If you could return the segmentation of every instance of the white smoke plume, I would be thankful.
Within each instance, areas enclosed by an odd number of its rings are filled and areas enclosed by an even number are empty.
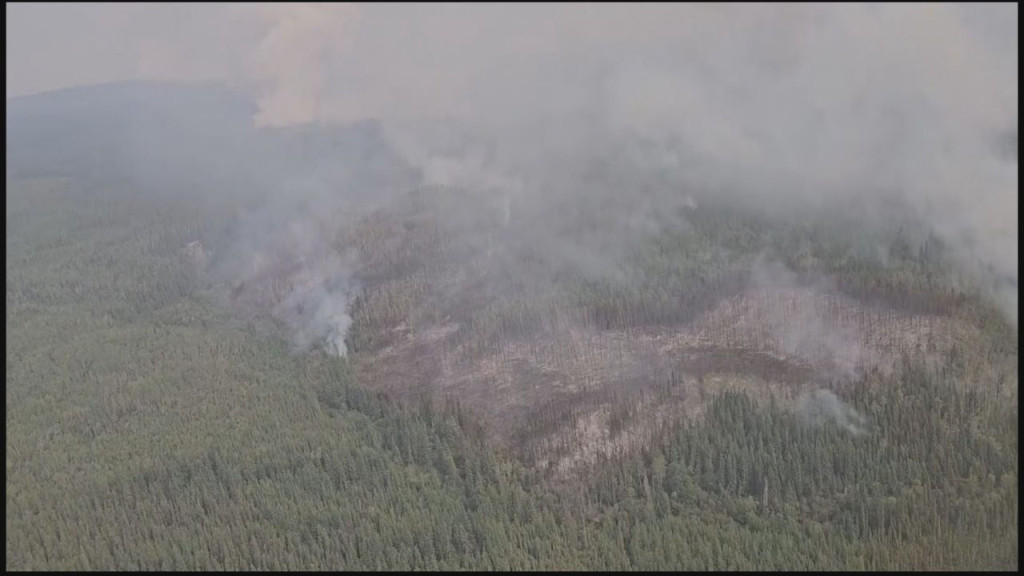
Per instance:
[[[781,351],[794,356],[815,359],[821,376],[841,381],[855,380],[866,369],[874,367],[884,367],[881,360],[864,347],[860,330],[855,322],[838,322],[824,310],[824,299],[835,292],[835,286],[826,278],[801,279],[783,264],[760,257],[752,264],[750,278],[751,286],[756,289],[782,290],[804,297],[800,306],[788,311],[771,326],[771,337]]]
[[[853,408],[845,403],[832,392],[824,389],[820,389],[800,398],[797,412],[800,417],[811,425],[821,425],[828,422],[833,423],[854,435],[864,434],[868,428],[868,423],[866,418]]]
[[[349,295],[354,286],[345,267],[338,259],[334,258],[311,269],[312,273],[294,288],[273,310],[274,315],[284,321],[291,330],[297,351],[304,352],[320,345],[329,354],[347,356],[345,339],[352,322],[349,312]]]
[[[325,211],[323,202],[298,205],[276,202],[250,213],[233,226],[225,243],[228,248],[214,265],[213,280],[223,282],[231,288],[236,302],[257,308],[272,304],[271,314],[287,326],[297,352],[305,352],[318,347],[333,355],[347,356],[345,340],[352,321],[349,311],[350,299],[359,288],[358,280],[352,276],[352,253],[340,254],[332,244],[334,226],[342,224],[344,215]],[[304,198],[315,198],[314,194],[306,192]]]

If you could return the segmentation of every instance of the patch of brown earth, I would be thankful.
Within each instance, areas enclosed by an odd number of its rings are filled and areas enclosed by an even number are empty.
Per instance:
[[[501,340],[485,351],[457,341],[458,325],[449,323],[415,331],[402,328],[392,344],[373,354],[360,354],[354,358],[360,381],[405,397],[429,392],[438,400],[452,396],[480,416],[494,438],[510,443],[542,464],[566,472],[577,466],[642,444],[662,426],[683,416],[699,417],[707,398],[730,387],[784,399],[824,384],[826,380],[841,380],[873,367],[886,369],[903,353],[940,353],[953,343],[952,319],[940,316],[911,316],[863,306],[843,296],[795,288],[767,288],[725,299],[691,324],[674,329],[650,327],[600,331],[562,323],[533,336]],[[613,415],[632,405],[629,417],[613,426]]]

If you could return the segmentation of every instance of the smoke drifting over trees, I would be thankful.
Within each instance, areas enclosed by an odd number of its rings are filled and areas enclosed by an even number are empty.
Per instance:
[[[7,5],[8,568],[19,569],[959,569],[1017,569],[1017,5],[755,5],[721,4],[399,5],[281,4]]]
[[[226,81],[252,96],[258,107],[250,118],[258,126],[347,123],[373,118],[379,120],[390,144],[422,175],[422,183],[457,185],[491,197],[504,211],[504,222],[608,205],[624,210],[600,236],[608,243],[545,237],[552,251],[593,268],[607,268],[606,245],[686,220],[680,213],[693,192],[712,193],[765,207],[854,205],[869,220],[895,203],[950,246],[962,269],[992,293],[1015,322],[1017,303],[1017,164],[998,152],[998,137],[1017,130],[1016,5],[604,5],[596,6],[426,5],[285,5],[180,6],[127,10],[117,21],[138,49],[135,75],[154,79]],[[322,173],[305,174],[331,209],[351,211],[356,198],[377,199],[381,186],[352,179],[344,191]],[[280,188],[275,192],[297,202],[304,196]]]
[[[138,7],[116,12],[97,7],[97,22],[115,23],[137,54],[133,76],[170,81],[211,81],[225,86],[110,87],[114,107],[101,87],[38,100],[13,99],[16,170],[33,170],[37,121],[66,122],[80,107],[99,106],[95,126],[79,126],[102,137],[93,156],[107,155],[104,171],[171,193],[234,197],[247,207],[218,245],[204,274],[232,287],[232,298],[267,306],[290,327],[300,350],[332,336],[328,347],[340,353],[351,320],[348,305],[361,282],[357,261],[342,240],[348,225],[380,208],[400,209],[410,188],[440,186],[464,191],[436,206],[429,218],[472,249],[465,254],[479,293],[490,297],[570,276],[630,289],[641,275],[632,252],[639,243],[667,231],[688,230],[690,213],[708,203],[811,222],[840,215],[860,227],[868,252],[887,266],[893,249],[921,251],[934,237],[958,269],[946,282],[977,284],[1016,323],[1017,293],[1016,153],[1011,153],[1017,130],[1016,7],[949,5],[879,6],[745,5],[431,6],[289,4]],[[827,347],[847,378],[862,361],[858,333],[827,328],[814,313],[774,336],[784,352]],[[51,162],[75,170],[61,143],[46,135]],[[52,9],[17,6],[16,14],[45,23]],[[719,245],[700,258],[728,259]],[[747,269],[756,284],[764,271]],[[901,245],[887,241],[897,228]],[[97,170],[94,157],[80,168]]]
[[[960,262],[996,290],[1009,316],[1016,316],[1017,166],[993,152],[993,138],[1017,125],[1016,28],[1016,7],[916,6],[687,6],[599,6],[582,11],[573,6],[326,7],[315,17],[310,9],[281,9],[258,45],[258,61],[273,79],[261,94],[261,122],[283,125],[301,119],[332,121],[379,117],[400,150],[429,177],[441,183],[501,189],[516,209],[564,196],[589,204],[607,201],[600,193],[617,179],[612,194],[629,196],[637,221],[657,226],[651,215],[679,208],[689,189],[713,189],[759,203],[830,203],[856,197],[862,209],[879,211],[893,197],[953,247]],[[595,182],[579,177],[611,162],[619,169]],[[292,34],[333,21],[337,34]]]
[[[847,405],[832,392],[827,390],[818,390],[813,393],[802,397],[798,406],[799,414],[809,423],[817,425],[830,421],[851,433],[858,436],[866,431],[867,422],[865,418],[853,408]]]

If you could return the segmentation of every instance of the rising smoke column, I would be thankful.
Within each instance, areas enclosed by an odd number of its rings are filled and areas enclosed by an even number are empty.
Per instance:
[[[825,389],[820,389],[800,398],[797,413],[803,420],[812,425],[821,425],[831,422],[855,436],[866,433],[868,424],[866,418],[853,408],[845,403],[832,392]]]
[[[306,352],[318,346],[330,354],[341,356],[347,356],[346,337],[352,321],[349,311],[349,296],[355,285],[348,268],[339,258],[331,258],[324,262],[311,266],[311,270],[273,310],[274,316],[284,321],[290,330],[297,351]]]

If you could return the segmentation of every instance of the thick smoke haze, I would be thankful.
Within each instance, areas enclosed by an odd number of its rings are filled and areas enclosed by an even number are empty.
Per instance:
[[[89,44],[88,63],[78,59],[72,81],[132,77],[166,80],[220,80],[251,95],[257,107],[251,122],[264,128],[377,120],[390,141],[428,183],[456,185],[490,196],[505,225],[581,205],[623,206],[622,218],[602,232],[605,242],[553,243],[554,251],[589,269],[603,270],[608,246],[635,235],[684,224],[681,209],[693,203],[690,193],[711,191],[767,207],[853,205],[866,214],[883,213],[894,200],[951,246],[964,272],[981,282],[1017,322],[1017,162],[999,151],[999,140],[1017,132],[1017,5],[896,4],[892,5],[567,4],[561,5],[237,5],[233,5],[93,6],[78,8],[95,26],[68,31],[67,16],[54,6],[8,6],[8,61],[44,42],[53,67],[8,69],[8,95],[53,86],[61,57]],[[373,198],[377,190],[355,186],[343,196]],[[119,38],[118,47],[89,43],[112,34]],[[49,31],[36,40],[23,30]]]

